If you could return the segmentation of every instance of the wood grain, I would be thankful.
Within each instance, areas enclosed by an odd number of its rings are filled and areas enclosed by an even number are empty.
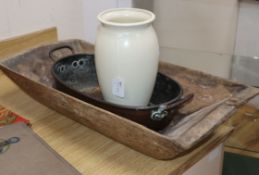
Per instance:
[[[40,136],[55,150],[73,165],[83,174],[92,174],[133,175],[143,174],[156,175],[165,175],[172,174],[176,175],[181,174],[189,168],[225,140],[230,133],[232,129],[224,126],[219,127],[213,134],[211,138],[195,149],[184,155],[173,160],[167,161],[156,160],[133,150],[106,137],[78,123],[47,108],[31,98],[23,92],[12,82],[4,75],[0,75],[0,104],[26,117],[31,121],[33,130]],[[14,49],[13,53],[17,53],[18,51]],[[50,41],[55,40],[55,37],[50,39]]]
[[[31,33],[25,35],[12,38],[5,40],[0,42],[0,59],[2,59],[24,51],[31,48],[36,47],[43,44],[46,44],[57,41],[58,36],[57,35],[57,30],[54,26],[53,28],[51,28]]]
[[[55,150],[83,174],[100,175],[106,174],[117,175],[143,175],[141,174],[157,175],[180,174],[184,172],[226,139],[226,137],[231,133],[231,128],[222,126],[217,129],[211,138],[205,142],[199,147],[182,156],[170,161],[162,161],[151,158],[129,148],[102,135],[66,117],[55,112],[40,104],[21,91],[19,88],[4,75],[0,75],[1,88],[0,95],[0,104],[26,117],[31,121],[33,130],[40,136]]]
[[[235,127],[235,130],[228,139],[225,146],[226,146],[226,151],[236,153],[243,155],[251,156],[255,157],[259,157],[259,110],[254,107],[250,105],[245,105],[244,107],[240,108],[234,116],[229,120],[227,124],[232,126]]]

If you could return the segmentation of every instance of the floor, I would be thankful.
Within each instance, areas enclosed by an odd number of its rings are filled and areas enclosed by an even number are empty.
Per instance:
[[[224,158],[223,171],[222,175],[258,175],[259,173],[259,159],[257,158],[250,157],[246,156],[242,156],[238,154],[229,153],[225,153]]]

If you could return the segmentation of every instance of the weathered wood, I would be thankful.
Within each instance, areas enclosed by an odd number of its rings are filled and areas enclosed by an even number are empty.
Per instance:
[[[252,89],[244,85],[232,82],[209,75],[200,72],[177,66],[165,63],[160,63],[160,71],[177,80],[184,88],[186,93],[190,92],[195,94],[193,101],[181,109],[181,115],[175,116],[175,120],[164,130],[159,133],[151,130],[145,127],[87,103],[81,101],[54,89],[54,83],[53,78],[50,74],[50,69],[53,62],[49,57],[49,50],[64,45],[68,45],[74,48],[77,53],[93,53],[93,46],[79,40],[70,40],[50,45],[43,46],[32,50],[5,61],[0,64],[1,69],[28,94],[35,99],[45,105],[103,134],[128,146],[145,154],[158,159],[171,159],[190,148],[194,147],[210,134],[223,122],[228,118],[231,113],[235,110],[240,98],[235,98],[235,104],[231,100],[232,104],[225,103],[205,117],[201,121],[190,127],[189,131],[185,132],[175,139],[168,135],[168,131],[185,116],[216,102],[231,96],[239,97],[239,94],[242,93],[242,100],[245,101],[259,93],[258,89]]]
[[[175,125],[170,128],[167,128],[170,130],[165,130],[164,133],[165,134],[171,137],[178,137],[180,136],[187,131],[196,124],[198,123],[203,119],[210,113],[227,100],[229,99],[227,98],[220,101],[221,102],[216,102],[216,103],[209,106],[203,108],[197,111],[186,116],[182,119]]]
[[[237,94],[227,98],[212,105],[198,111],[187,116],[173,127],[166,130],[167,134],[166,135],[172,138],[177,141],[177,143],[181,145],[184,149],[189,149],[190,144],[201,139],[200,137],[205,137],[204,133],[210,134],[210,131],[221,123],[225,121],[237,110],[237,106],[241,105],[248,101],[252,96],[253,98],[254,93],[259,93],[257,88],[250,87]]]
[[[224,105],[219,107],[210,113],[202,120],[194,125],[188,130],[178,137],[174,139],[179,144],[184,148],[186,149],[186,150],[191,148],[191,145],[193,145],[197,142],[198,142],[210,134],[211,134],[214,129],[215,128],[226,120],[234,113],[236,108],[234,106],[230,106]]]

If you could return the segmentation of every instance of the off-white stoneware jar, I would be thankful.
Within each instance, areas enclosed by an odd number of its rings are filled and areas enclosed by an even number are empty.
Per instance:
[[[100,23],[97,33],[95,48],[95,61],[98,79],[103,96],[106,101],[117,104],[131,106],[146,106],[150,100],[155,82],[156,76],[158,70],[159,56],[159,47],[157,37],[151,23],[155,20],[155,15],[151,12],[143,9],[129,8],[118,8],[116,9],[110,9],[103,12],[98,15]]]

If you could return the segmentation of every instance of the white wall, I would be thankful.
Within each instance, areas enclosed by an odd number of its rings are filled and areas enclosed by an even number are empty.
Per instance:
[[[238,19],[237,37],[235,51],[234,61],[232,73],[232,79],[251,85],[259,86],[259,33],[258,35],[259,29],[259,2],[254,0],[243,0],[240,4],[239,21]]]
[[[132,0],[0,0],[0,40],[19,35],[43,29],[54,26],[57,26],[60,39],[79,38],[94,43],[95,39],[95,33],[98,23],[96,18],[97,14],[103,10],[110,8],[119,7],[132,7]]]
[[[83,21],[83,5],[82,0],[18,0],[0,0],[0,40],[30,32],[43,29],[54,26],[57,26],[60,39],[75,38],[85,38],[85,33]]]
[[[95,42],[95,36],[97,27],[99,23],[96,17],[98,13],[104,10],[109,8],[122,7],[129,7],[138,6],[144,8],[154,3],[150,3],[149,4],[150,0],[50,0],[0,0],[0,40],[43,29],[54,26],[57,26],[60,39],[79,38],[87,41],[93,43]]]
[[[231,59],[234,49],[238,8],[238,0],[197,0],[193,1],[189,0],[154,0],[154,11],[157,16],[157,20],[155,22],[155,27],[159,37],[161,49],[161,57],[166,61],[195,69],[200,70],[216,75],[227,78],[229,78]]]
[[[96,16],[102,10],[115,7],[128,7],[135,6],[149,9],[154,11],[157,16],[155,27],[159,37],[161,48],[161,56],[166,61],[200,70],[224,77],[228,77],[232,54],[234,46],[238,0],[196,0],[194,1],[184,0],[106,0],[14,0],[0,0],[0,40],[53,26],[57,26],[60,39],[77,38],[83,39],[93,43],[95,42],[95,32],[98,24]]]
[[[239,21],[238,20],[237,38],[235,51],[235,55],[244,56],[248,56],[252,57],[255,56],[259,56],[259,2],[254,0],[242,0],[240,4]]]
[[[242,0],[240,4],[239,21],[238,19],[237,36],[236,45],[233,60],[232,79],[243,83],[249,85],[251,85],[259,87],[259,29],[259,2],[254,0]],[[258,96],[250,102],[259,109],[259,96]]]
[[[97,15],[102,11],[106,9],[118,7],[133,7],[132,0],[83,0],[84,12],[84,18],[85,36],[86,36],[85,39],[86,40],[91,43],[95,43],[95,39],[97,27],[99,23],[97,19]]]

